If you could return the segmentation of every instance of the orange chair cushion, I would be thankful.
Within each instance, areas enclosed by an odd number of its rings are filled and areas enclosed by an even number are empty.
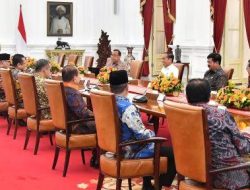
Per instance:
[[[150,159],[125,159],[121,161],[120,176],[120,177],[125,178],[129,178],[145,176],[153,176],[154,172],[153,158],[148,158]],[[112,177],[116,177],[117,165],[116,159],[112,158],[107,158],[106,156],[102,155],[100,158],[100,167],[102,172]],[[160,173],[166,173],[167,169],[167,158],[165,157],[161,157],[160,160]]]
[[[17,119],[22,119],[27,118],[27,114],[25,110],[23,109],[18,109],[17,112]],[[8,113],[9,117],[13,119],[14,117],[15,119],[15,108],[13,107],[9,107],[8,109]]]
[[[8,102],[0,102],[0,112],[3,112],[8,111],[8,104],[9,106]]]
[[[40,120],[39,131],[54,131],[55,129],[54,124],[53,126],[53,121],[51,120]],[[32,130],[36,131],[37,129],[37,123],[35,118],[33,118],[29,117],[27,120],[27,127]]]
[[[96,134],[84,134],[78,135],[72,134],[69,141],[69,148],[73,148],[96,147]],[[56,132],[55,137],[56,145],[57,145],[64,148],[66,147],[66,134],[64,134],[60,132]]]

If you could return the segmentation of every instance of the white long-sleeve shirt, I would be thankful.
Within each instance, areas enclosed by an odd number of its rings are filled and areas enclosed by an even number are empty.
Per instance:
[[[178,78],[179,72],[178,68],[173,64],[170,65],[166,67],[163,67],[161,70],[162,73],[167,77],[169,77],[172,72],[175,78]]]

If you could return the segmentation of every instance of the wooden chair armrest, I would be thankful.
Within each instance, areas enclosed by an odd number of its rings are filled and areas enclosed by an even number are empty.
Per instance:
[[[122,147],[130,145],[142,144],[155,143],[162,143],[166,141],[167,140],[166,138],[158,137],[152,137],[152,138],[140,140],[127,142],[123,143],[120,143],[119,146]]]
[[[90,118],[77,120],[72,121],[68,121],[68,123],[69,125],[78,123],[90,121],[94,121],[94,117],[88,117]]]
[[[240,169],[244,169],[248,168],[249,170],[250,166],[250,162],[246,162],[244,163],[238,164],[234,166],[227,167],[216,169],[210,171],[211,174],[216,174],[228,171],[238,170]]]

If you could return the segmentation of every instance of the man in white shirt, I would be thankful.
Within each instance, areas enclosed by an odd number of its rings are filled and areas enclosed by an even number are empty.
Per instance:
[[[167,77],[169,77],[171,73],[175,76],[174,77],[178,78],[179,72],[178,68],[173,64],[174,56],[172,53],[166,53],[163,59],[163,69],[162,67],[161,72]]]
[[[57,16],[54,17],[51,23],[50,33],[51,32],[53,34],[59,34],[57,35],[64,34],[70,34],[71,30],[70,24],[68,19],[64,16],[66,14],[66,10],[65,6],[61,5],[58,5],[56,8]]]

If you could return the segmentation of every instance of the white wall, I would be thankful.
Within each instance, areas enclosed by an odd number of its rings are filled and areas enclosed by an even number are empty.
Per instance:
[[[210,19],[210,0],[176,0],[176,7],[177,11],[176,16],[175,31],[175,35],[173,49],[176,45],[180,45],[182,52],[182,62],[190,62],[190,74],[189,78],[194,78],[198,77],[202,78],[204,74],[207,69],[207,61],[206,57],[213,49],[213,40],[212,36],[213,32],[213,25]]]
[[[107,32],[110,36],[112,48],[118,48],[122,50],[123,55],[126,55],[126,46],[130,45],[135,47],[134,54],[140,60],[143,46],[143,32],[139,4],[139,0],[118,0],[118,12],[116,16],[114,13],[113,0],[62,0],[65,1],[73,2],[73,37],[62,37],[62,41],[68,41],[72,48],[81,49],[85,49],[88,55],[96,55],[96,45],[101,33],[101,29]],[[13,53],[15,52],[15,41],[19,12],[19,5],[22,4],[23,14],[26,30],[29,52],[29,54],[35,57],[40,58],[45,56],[44,50],[50,48],[54,48],[58,37],[47,37],[47,0],[0,0],[0,39],[1,51]]]

